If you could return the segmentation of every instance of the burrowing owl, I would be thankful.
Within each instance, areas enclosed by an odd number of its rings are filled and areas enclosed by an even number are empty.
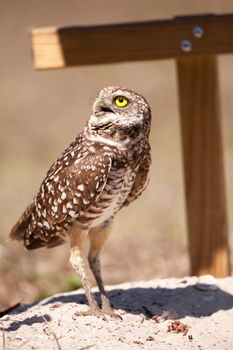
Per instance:
[[[105,87],[97,96],[93,105],[93,112],[84,129],[71,144],[58,158],[51,167],[42,183],[36,196],[13,228],[10,234],[11,239],[23,240],[26,249],[33,249],[45,246],[50,248],[63,243],[69,237],[71,244],[70,262],[79,275],[90,307],[86,314],[100,315],[107,314],[114,315],[105,291],[101,275],[99,257],[100,251],[109,234],[113,217],[122,207],[127,205],[137,198],[147,186],[149,170],[151,161],[150,154],[149,136],[151,121],[151,113],[150,106],[144,98],[131,90],[117,87]],[[97,304],[92,294],[83,257],[83,241],[88,236],[90,240],[90,248],[88,256],[89,264],[97,283],[101,296],[101,309]]]

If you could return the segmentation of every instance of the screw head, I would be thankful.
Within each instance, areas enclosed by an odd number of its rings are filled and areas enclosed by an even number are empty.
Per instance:
[[[180,46],[182,51],[186,52],[190,52],[192,49],[192,41],[190,40],[182,40]]]
[[[197,38],[202,38],[204,34],[204,29],[200,26],[195,26],[192,30],[193,36]]]

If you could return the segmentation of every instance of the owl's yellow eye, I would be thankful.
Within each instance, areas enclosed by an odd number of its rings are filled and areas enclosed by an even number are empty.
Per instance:
[[[124,106],[128,105],[129,102],[127,98],[122,96],[117,96],[114,101],[116,105],[116,106],[121,107],[126,107]]]

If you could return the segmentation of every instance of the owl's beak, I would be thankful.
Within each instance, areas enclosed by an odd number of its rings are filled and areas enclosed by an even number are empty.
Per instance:
[[[95,114],[102,113],[106,113],[106,112],[110,113],[114,113],[114,111],[108,106],[106,102],[101,99],[98,99],[94,102],[93,107],[93,113]]]

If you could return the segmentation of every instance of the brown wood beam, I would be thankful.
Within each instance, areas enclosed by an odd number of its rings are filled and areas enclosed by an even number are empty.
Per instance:
[[[179,59],[177,62],[178,74],[179,97],[183,150],[187,213],[189,237],[189,246],[191,265],[191,275],[198,275],[210,273],[218,277],[226,276],[230,274],[230,270],[226,207],[224,177],[223,156],[220,119],[219,102],[217,67],[217,59],[213,56],[203,57],[185,59]]]
[[[233,14],[226,14],[224,15],[208,15],[180,17],[168,20],[109,25],[37,28],[31,29],[31,44],[35,68],[39,69],[60,68],[69,66],[99,64],[132,61],[161,59],[189,57],[196,55],[216,54],[229,53],[233,52]]]

